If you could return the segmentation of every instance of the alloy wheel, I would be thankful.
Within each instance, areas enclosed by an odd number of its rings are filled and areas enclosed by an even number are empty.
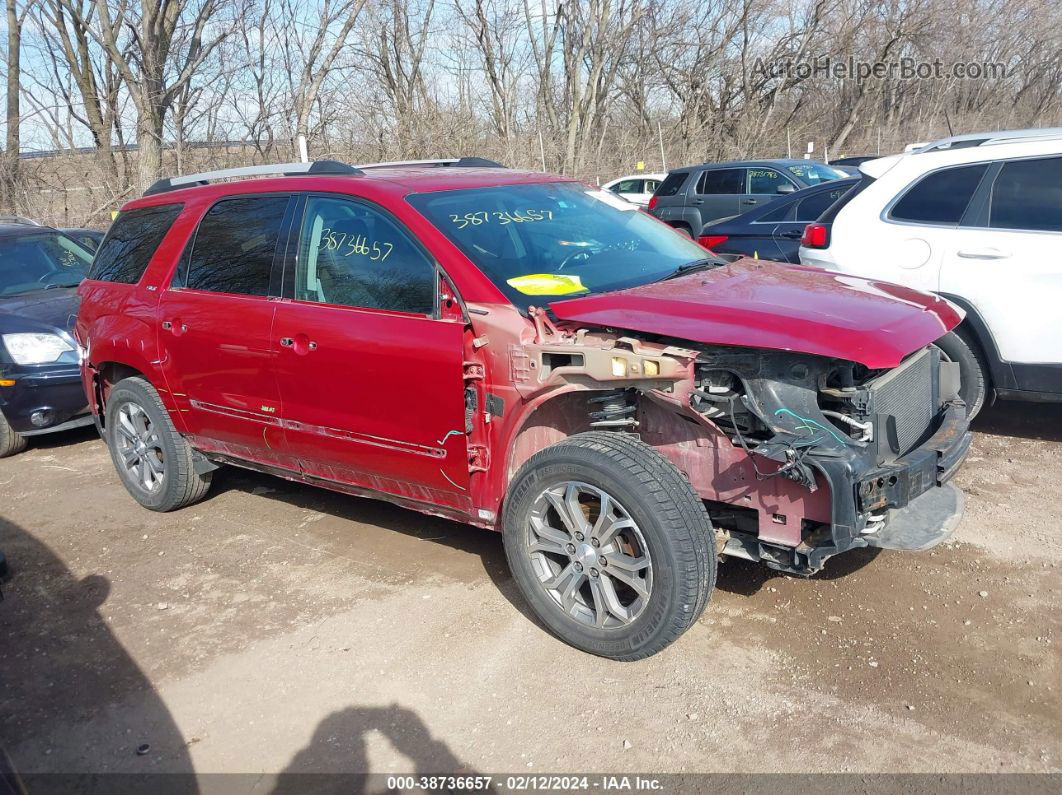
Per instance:
[[[547,488],[534,500],[526,528],[529,556],[540,585],[563,612],[580,623],[599,629],[624,628],[638,618],[647,606],[653,585],[653,566],[645,539],[637,524],[621,503],[602,489],[582,482],[568,481]]]
[[[166,467],[165,456],[160,437],[150,418],[141,406],[133,402],[128,402],[121,406],[118,411],[115,437],[119,459],[124,467],[128,480],[150,495],[160,490],[164,485]]]

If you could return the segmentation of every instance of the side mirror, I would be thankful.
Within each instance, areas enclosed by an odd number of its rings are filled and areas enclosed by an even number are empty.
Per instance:
[[[776,193],[781,195],[794,193],[796,190],[795,186],[788,182],[784,182],[778,186],[776,190]]]

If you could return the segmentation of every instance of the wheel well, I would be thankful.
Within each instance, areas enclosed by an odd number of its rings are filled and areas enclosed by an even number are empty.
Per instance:
[[[144,377],[143,373],[131,366],[116,362],[104,362],[99,365],[95,379],[96,400],[99,407],[97,418],[101,428],[105,423],[105,408],[110,392],[114,385],[127,378],[136,376]]]
[[[1009,387],[1008,369],[1002,361],[989,328],[975,308],[968,302],[960,297],[942,292],[943,297],[962,308],[966,314],[963,320],[954,330],[974,348],[974,352],[984,365],[988,393],[993,394],[997,388],[1005,388]]]

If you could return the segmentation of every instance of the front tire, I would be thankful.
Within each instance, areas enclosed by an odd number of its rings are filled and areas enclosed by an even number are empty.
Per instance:
[[[960,384],[959,395],[966,404],[968,419],[973,420],[983,407],[988,391],[988,380],[985,367],[979,354],[976,344],[961,331],[955,330],[936,341],[935,345],[944,353],[948,360],[959,363],[960,375]]]
[[[132,497],[145,508],[162,512],[171,511],[191,504],[201,499],[209,488],[212,473],[199,474],[195,471],[192,448],[176,429],[156,390],[144,378],[132,377],[121,381],[112,388],[107,402],[105,436],[113,462],[123,484]]]
[[[0,458],[9,457],[25,450],[28,445],[28,441],[26,437],[14,431],[2,413],[0,411]]]
[[[716,568],[712,528],[703,504],[683,475],[656,451],[633,436],[612,432],[591,432],[573,436],[532,456],[514,479],[506,504],[503,539],[510,568],[521,592],[543,624],[560,639],[583,651],[618,660],[635,660],[655,654],[681,636],[699,617],[715,584]]]

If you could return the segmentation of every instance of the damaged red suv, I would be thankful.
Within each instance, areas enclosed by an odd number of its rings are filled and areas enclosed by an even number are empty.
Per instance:
[[[664,648],[697,620],[713,589],[718,561],[734,555],[794,574],[813,574],[832,556],[863,546],[922,550],[948,537],[961,513],[961,494],[947,482],[966,455],[970,439],[955,366],[932,344],[962,319],[948,302],[895,285],[752,259],[724,261],[628,203],[579,182],[470,159],[356,167],[329,161],[232,170],[162,180],[120,212],[83,286],[77,328],[85,388],[121,480],[135,500],[154,511],[174,510],[202,498],[218,465],[241,466],[501,531],[514,579],[539,618],[556,635],[579,649],[617,659],[638,659]]]

